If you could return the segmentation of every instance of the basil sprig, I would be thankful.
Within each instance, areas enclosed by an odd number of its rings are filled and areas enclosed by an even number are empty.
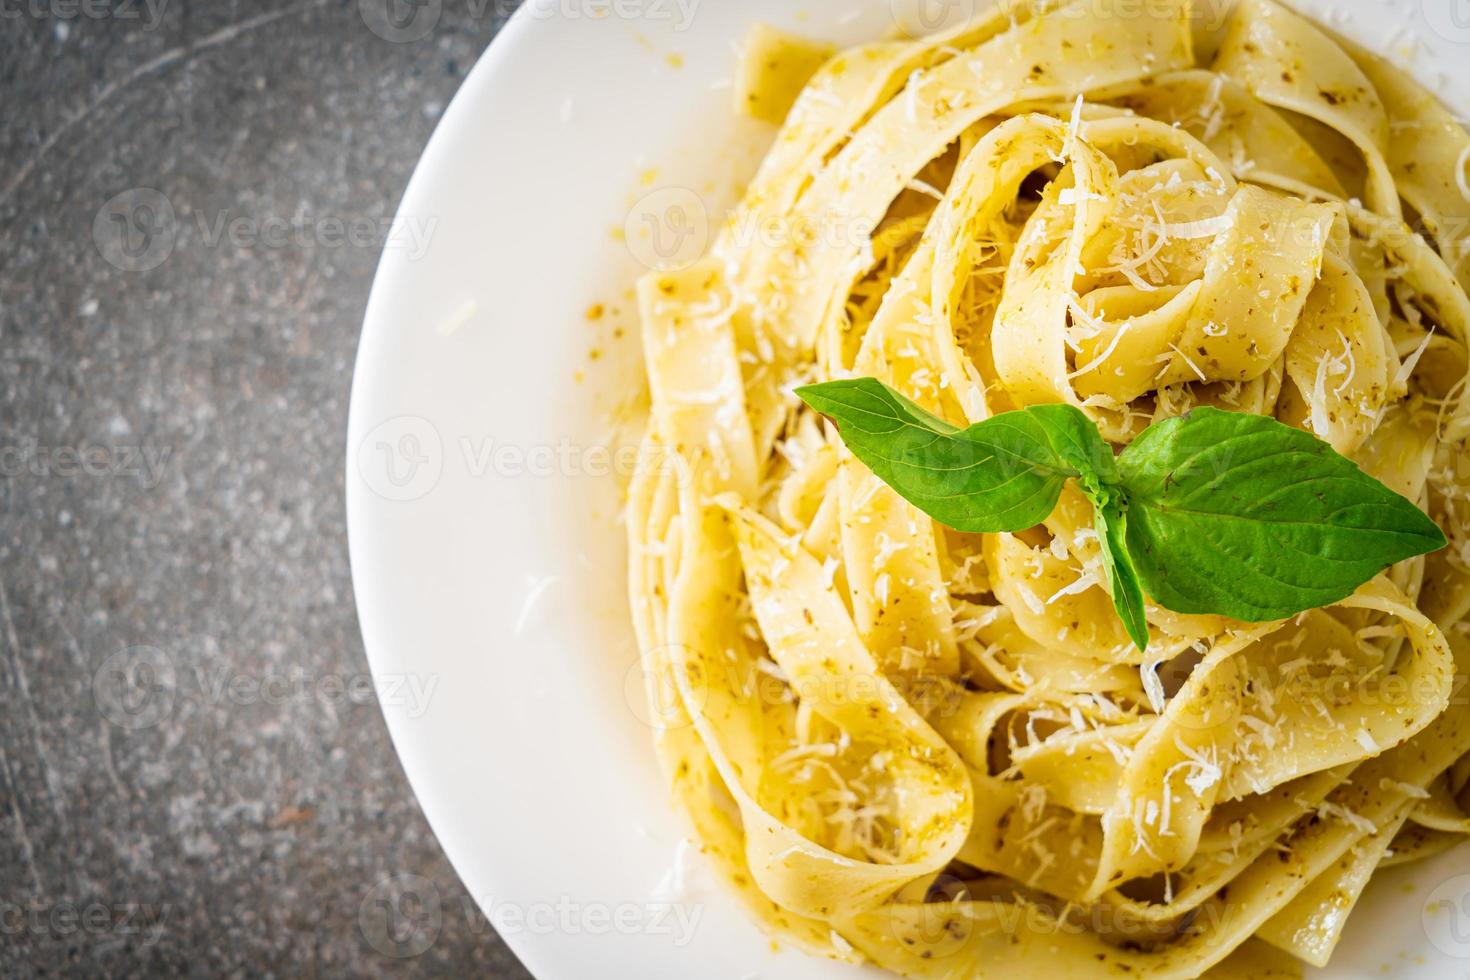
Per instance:
[[[876,379],[866,378],[806,386],[796,392],[811,407],[834,421],[851,452],[896,492],[942,524],[967,533],[1016,532],[1041,524],[1052,512],[1068,479],[1091,501],[1109,588],[1128,635],[1141,650],[1148,646],[1145,594],[1163,608],[1186,614],[1217,614],[1248,622],[1270,622],[1339,601],[1392,564],[1445,547],[1443,531],[1426,514],[1315,437],[1267,417],[1202,408],[1151,426],[1117,457],[1088,416],[1072,406],[1046,405],[1005,413],[962,430],[938,418]]]

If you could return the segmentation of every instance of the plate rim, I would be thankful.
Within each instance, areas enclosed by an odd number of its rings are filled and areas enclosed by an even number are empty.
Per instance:
[[[366,524],[363,495],[370,492],[355,476],[357,437],[365,428],[369,389],[379,378],[385,337],[382,313],[390,286],[384,271],[400,259],[386,251],[379,258],[363,316],[363,323],[354,362],[344,452],[347,543],[355,606],[369,669],[379,682],[386,671],[388,655],[382,643],[369,633],[376,613],[364,607],[364,590],[356,586],[376,573],[366,565],[365,541],[373,532]],[[498,97],[494,90],[512,50],[535,40],[537,27],[544,26],[532,12],[539,0],[526,0],[504,24],[480,56],[449,103],[416,163],[394,214],[415,214],[415,203],[428,197],[444,158],[472,107]],[[443,828],[447,815],[439,792],[440,782],[433,771],[409,765],[410,747],[420,736],[410,730],[409,720],[399,708],[379,703],[400,766],[434,838],[472,898],[491,921],[490,910],[470,886],[463,866],[469,846]],[[497,935],[536,977],[556,977],[546,943],[528,932],[509,933],[497,928]],[[1460,107],[1442,87],[1425,84],[1424,71],[1410,70],[1433,96],[1455,111]],[[1288,7],[1311,8],[1309,16],[1321,24],[1320,10],[1328,0],[1288,0]],[[1363,11],[1371,21],[1398,17],[1405,11],[1387,7]],[[1426,72],[1445,68],[1446,55],[1428,55]],[[480,867],[475,876],[495,883],[496,869]],[[1401,57],[1375,49],[1377,53],[1403,68]],[[1408,16],[1424,17],[1422,4],[1414,2]],[[1354,36],[1362,32],[1328,22],[1332,28]],[[660,798],[656,803],[672,810],[672,801]],[[1456,74],[1461,81],[1468,75],[1463,69]],[[811,960],[814,972],[823,961]],[[701,0],[714,5],[720,0]],[[878,7],[882,0],[869,0]]]

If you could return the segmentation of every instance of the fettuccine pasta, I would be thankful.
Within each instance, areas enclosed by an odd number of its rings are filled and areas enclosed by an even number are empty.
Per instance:
[[[1470,399],[1466,398],[1470,320],[1470,136],[1405,74],[1270,0],[1242,0],[1208,59],[1198,55],[1187,0],[1135,5],[1033,0],[926,39],[884,41],[839,53],[761,28],[747,48],[736,99],[754,115],[784,121],[769,156],[704,260],[646,276],[638,289],[652,405],[646,448],[684,464],[640,474],[630,489],[631,597],[651,697],[660,700],[658,752],[701,849],[779,939],[822,955],[880,965],[906,977],[1049,976],[1268,976],[1327,961],[1375,870],[1439,853],[1470,835],[1470,718],[1457,689],[1470,668]],[[1311,432],[1430,514],[1452,540],[1448,550],[1394,566],[1339,604],[1266,625],[1147,608],[1153,643],[1138,650],[1112,609],[1088,502],[1070,488],[1044,525],[1017,534],[959,534],[924,516],[849,454],[834,429],[791,394],[801,383],[871,375],[958,426],[1031,405],[1067,403],[1084,411],[1116,448],[1197,405],[1271,416]]]

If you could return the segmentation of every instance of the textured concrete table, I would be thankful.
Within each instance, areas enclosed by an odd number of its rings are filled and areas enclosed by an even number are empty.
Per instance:
[[[354,612],[345,538],[342,474],[348,392],[361,315],[386,228],[409,174],[444,106],[513,5],[509,0],[235,0],[6,0],[0,8],[0,975],[526,975],[468,898],[437,846],[404,779],[372,695]]]

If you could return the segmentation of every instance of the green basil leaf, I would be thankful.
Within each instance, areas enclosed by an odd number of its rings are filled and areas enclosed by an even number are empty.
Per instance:
[[[1139,650],[1147,650],[1149,642],[1149,627],[1146,616],[1144,593],[1136,570],[1133,566],[1126,544],[1127,515],[1118,502],[1094,500],[1096,528],[1109,587],[1115,607],[1129,635]]]
[[[1073,469],[1083,490],[1096,505],[1107,487],[1115,485],[1120,479],[1116,458],[1111,447],[1102,437],[1095,423],[1079,410],[1068,405],[1039,405],[997,417],[1004,418],[1010,415],[1027,415],[1041,425],[1053,450]]]
[[[1069,406],[1040,406],[1000,415],[962,430],[938,418],[876,379],[862,378],[801,387],[796,393],[812,408],[834,420],[848,449],[892,489],[931,517],[956,530],[977,533],[1025,530],[1044,521],[1053,512],[1067,478],[1082,478],[1086,486],[1097,488],[1103,474],[1110,479],[1116,474],[1113,454],[1086,416]]]
[[[1340,601],[1394,563],[1445,547],[1446,539],[1439,527],[1412,503],[1375,480],[1314,436],[1266,417],[1204,408],[1150,427],[1118,459],[1127,504],[1125,545],[1144,588],[1162,607],[1185,614],[1219,614],[1250,622],[1272,621]]]

